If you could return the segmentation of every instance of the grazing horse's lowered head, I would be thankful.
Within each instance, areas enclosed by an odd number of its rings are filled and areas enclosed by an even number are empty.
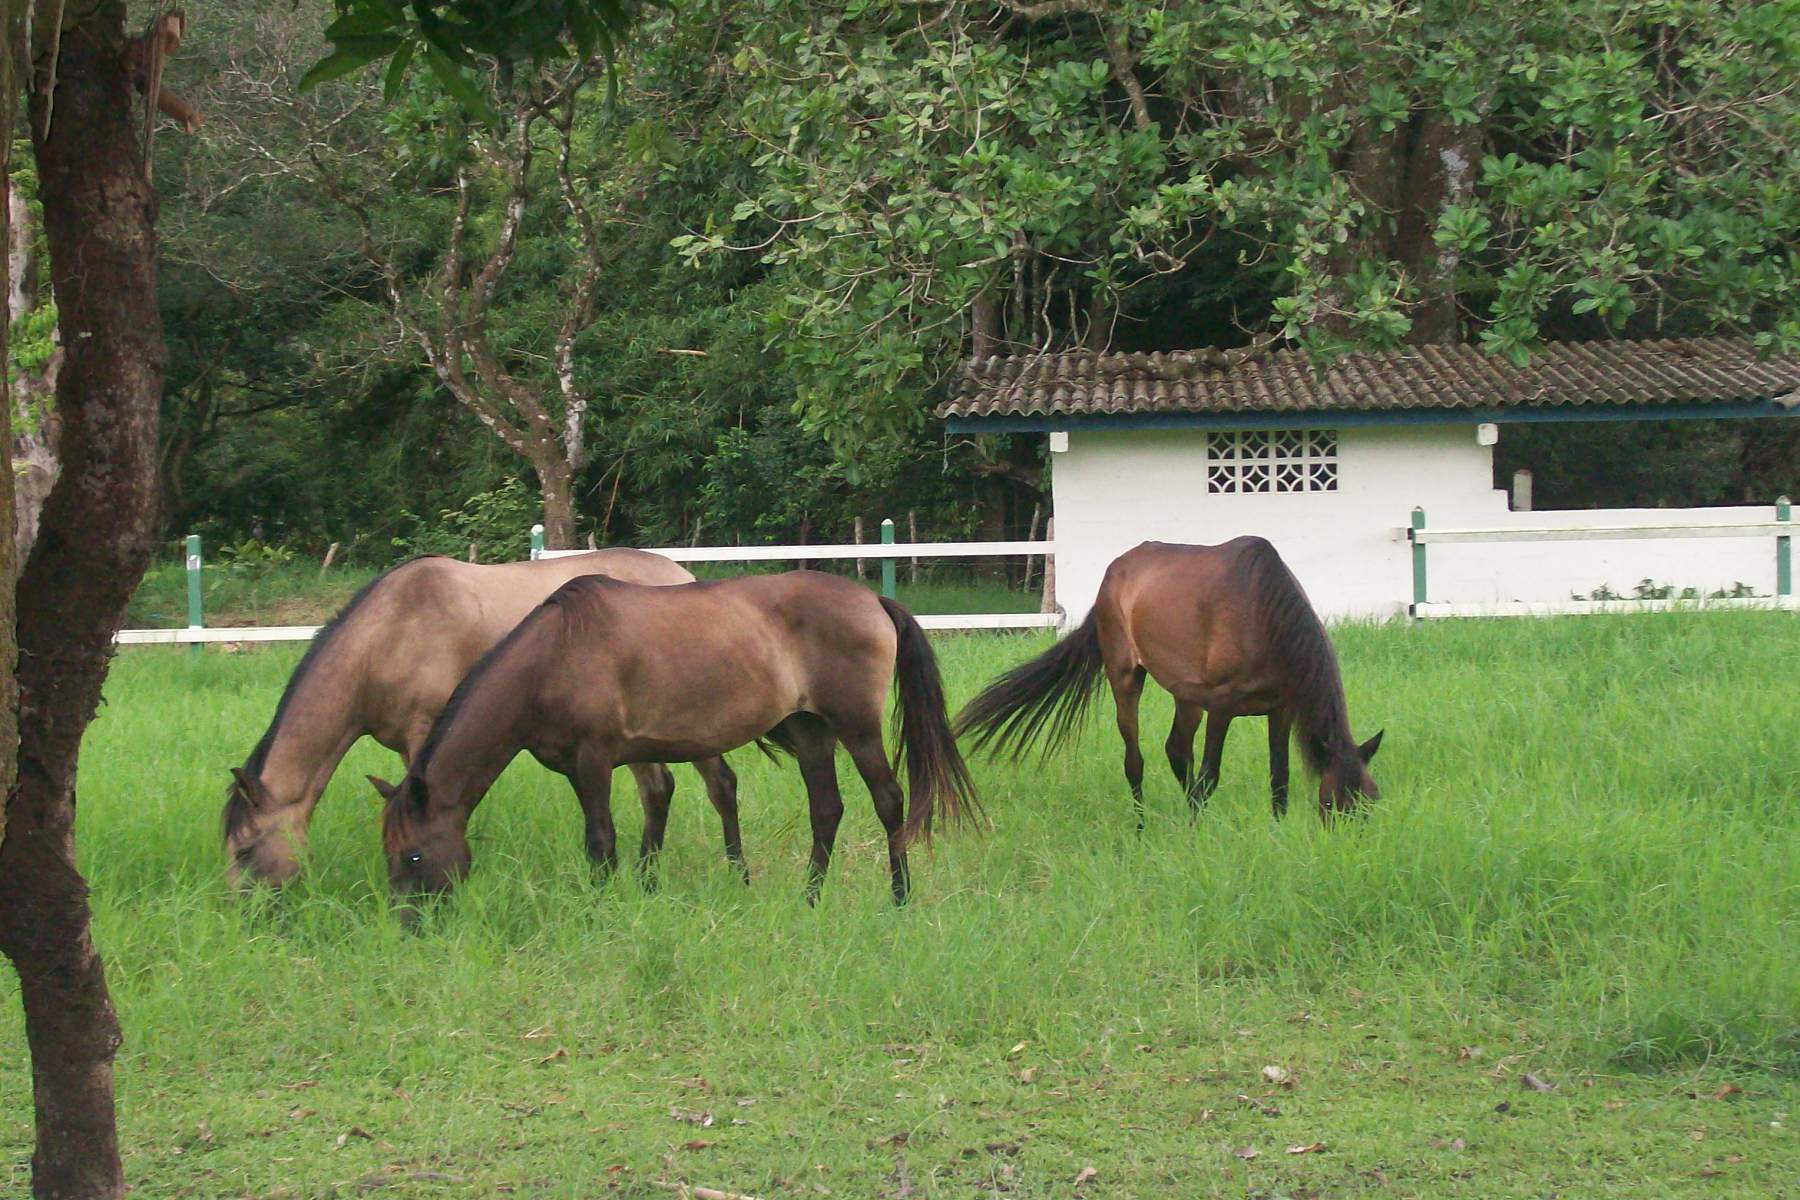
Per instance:
[[[403,903],[402,915],[409,918],[416,915],[406,902],[411,899],[441,895],[467,876],[473,859],[463,824],[453,821],[424,822],[427,805],[426,786],[422,777],[410,772],[396,785],[370,774],[369,781],[384,800],[383,838],[390,882],[394,895]]]
[[[249,767],[232,768],[223,817],[223,830],[228,859],[228,880],[235,888],[261,882],[278,888],[290,882],[301,870],[301,856],[305,846],[306,812],[304,805],[280,805]]]
[[[1359,800],[1380,800],[1380,791],[1366,767],[1380,747],[1384,731],[1378,731],[1374,736],[1359,745],[1349,744],[1347,754],[1342,747],[1331,753],[1319,776],[1319,810],[1323,818],[1335,813],[1349,813],[1354,811]]]

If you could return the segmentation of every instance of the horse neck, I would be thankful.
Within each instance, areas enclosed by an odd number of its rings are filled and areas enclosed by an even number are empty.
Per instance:
[[[1308,690],[1295,715],[1295,720],[1308,747],[1308,756],[1315,770],[1322,770],[1329,765],[1342,763],[1347,756],[1355,757],[1355,743],[1347,713],[1347,701],[1341,679],[1333,660],[1328,671],[1306,682]]]
[[[357,690],[353,680],[343,679],[344,665],[336,657],[314,666],[278,715],[258,774],[260,781],[278,806],[314,803],[351,745],[367,731],[357,719],[353,706]]]
[[[484,674],[451,714],[448,710],[438,718],[443,727],[433,729],[427,755],[415,767],[424,782],[429,805],[433,811],[454,810],[467,817],[513,758],[524,748],[523,724],[528,714],[528,670],[512,670],[502,664]]]

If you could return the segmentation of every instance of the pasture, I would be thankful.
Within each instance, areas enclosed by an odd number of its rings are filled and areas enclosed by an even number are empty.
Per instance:
[[[678,1196],[694,1185],[754,1196],[1512,1196],[1779,1195],[1800,1175],[1800,766],[1794,724],[1800,626],[1790,614],[1722,612],[1336,629],[1356,734],[1388,733],[1373,769],[1385,796],[1366,819],[1323,830],[1297,771],[1290,819],[1269,820],[1262,721],[1235,725],[1221,785],[1204,817],[1191,821],[1161,758],[1171,705],[1153,688],[1144,702],[1149,828],[1134,836],[1108,700],[1065,752],[1046,763],[972,763],[990,819],[985,834],[950,833],[914,859],[914,903],[893,909],[868,794],[841,762],[847,812],[821,906],[800,903],[808,832],[798,772],[737,752],[752,888],[735,883],[695,775],[682,766],[658,893],[648,895],[628,873],[597,887],[582,856],[579,812],[564,780],[517,761],[475,815],[475,874],[414,936],[389,917],[374,795],[362,773],[397,774],[393,756],[366,742],[341,767],[318,810],[309,873],[288,894],[245,904],[225,893],[216,821],[227,774],[263,730],[299,646],[230,654],[147,648],[121,654],[81,758],[80,849],[127,1041],[119,1057],[121,1135],[135,1196]],[[0,1133],[12,1192],[24,1190],[30,1142],[29,1077],[17,1002],[0,1002]],[[953,705],[1047,642],[1046,635],[935,637]],[[614,800],[628,860],[641,818],[623,777]]]

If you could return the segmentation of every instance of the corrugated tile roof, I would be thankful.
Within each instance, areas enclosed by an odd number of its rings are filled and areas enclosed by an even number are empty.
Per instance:
[[[952,379],[952,398],[936,410],[941,418],[1207,413],[1351,412],[1599,405],[1622,406],[1723,403],[1775,399],[1800,392],[1800,355],[1759,358],[1749,338],[1714,338],[1549,344],[1522,366],[1469,345],[1418,347],[1343,355],[1317,367],[1296,350],[1276,351],[1233,366],[1217,365],[1218,351],[1099,355],[1087,352],[990,357],[965,363]]]

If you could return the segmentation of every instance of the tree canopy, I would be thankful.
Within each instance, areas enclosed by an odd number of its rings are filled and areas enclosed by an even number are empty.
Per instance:
[[[205,102],[219,131],[162,175],[172,268],[163,285],[173,347],[168,481],[177,517],[221,532],[352,541],[370,555],[471,526],[463,502],[541,473],[453,392],[392,303],[395,282],[418,318],[442,324],[444,269],[463,197],[463,297],[505,238],[510,198],[523,200],[510,255],[479,323],[494,368],[538,403],[564,455],[573,530],[615,540],[846,537],[850,520],[921,510],[934,537],[972,525],[971,501],[1002,510],[996,527],[1022,533],[1040,496],[1040,449],[1025,439],[948,440],[928,417],[948,370],[971,352],[1303,345],[1313,352],[1456,339],[1521,356],[1542,340],[1746,331],[1771,344],[1800,341],[1800,209],[1788,181],[1800,137],[1800,0],[1721,6],[1672,0],[1427,4],[969,3],[697,1],[675,10],[586,5],[611,40],[579,41],[565,5],[528,5],[530,25],[510,40],[481,33],[504,6],[363,3],[276,11],[231,4],[196,32],[177,69],[220,82]],[[1755,495],[1792,485],[1785,429],[1708,426],[1638,441],[1662,496]],[[1576,430],[1508,436],[1509,466],[1541,444],[1561,483],[1546,500],[1588,503],[1580,469],[1624,434]],[[512,188],[498,150],[534,103],[527,169]],[[587,271],[595,267],[592,313],[558,343]]]

